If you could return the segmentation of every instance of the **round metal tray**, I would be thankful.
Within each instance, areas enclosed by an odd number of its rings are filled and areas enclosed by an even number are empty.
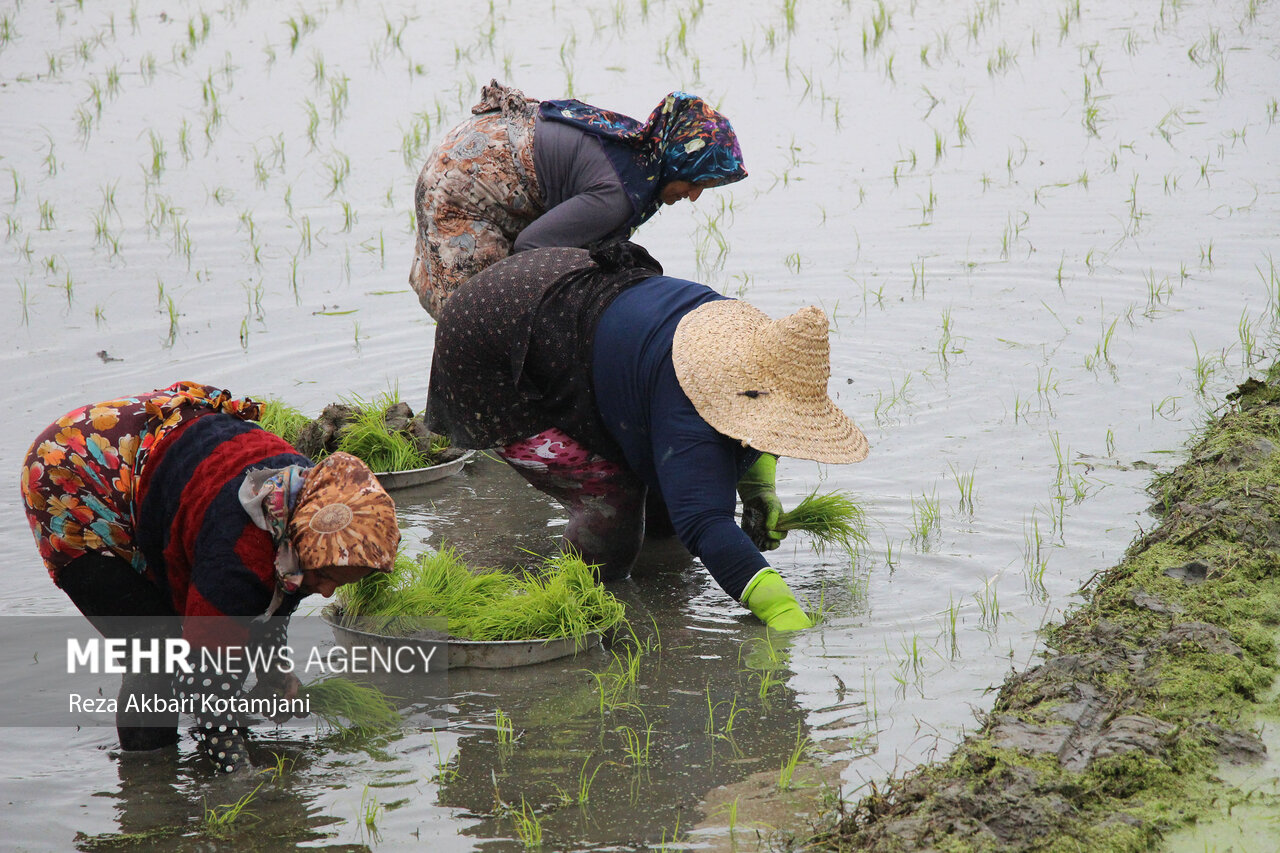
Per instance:
[[[445,641],[450,669],[469,667],[492,669],[509,668],[540,663],[570,656],[599,645],[602,639],[600,633],[590,633],[582,637],[545,640],[513,641],[479,641],[448,637]],[[439,639],[382,635],[340,625],[341,609],[332,603],[321,611],[321,620],[332,629],[336,642],[345,647],[360,645],[391,649],[401,648],[405,645],[431,647],[441,643]]]
[[[381,473],[375,475],[383,487],[388,491],[416,486],[440,480],[459,472],[476,454],[476,450],[467,450],[461,456],[448,462],[421,468]]]

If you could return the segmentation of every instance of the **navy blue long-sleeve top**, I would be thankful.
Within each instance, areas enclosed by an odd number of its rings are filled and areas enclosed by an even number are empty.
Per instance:
[[[760,453],[716,431],[702,419],[678,383],[672,361],[672,342],[678,323],[687,313],[707,302],[726,298],[704,285],[663,275],[648,278],[620,293],[604,311],[596,327],[593,349],[593,383],[598,411],[612,437],[621,447],[629,467],[664,499],[680,542],[701,560],[718,584],[737,601],[753,575],[769,564],[735,520],[737,482]]]

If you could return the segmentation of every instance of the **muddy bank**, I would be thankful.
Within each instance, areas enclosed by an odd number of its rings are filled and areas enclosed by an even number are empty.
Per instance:
[[[1222,765],[1262,762],[1268,753],[1255,728],[1258,720],[1280,716],[1272,685],[1276,673],[1280,591],[1280,372],[1274,366],[1265,381],[1249,380],[1228,396],[1221,417],[1202,432],[1182,466],[1151,484],[1159,525],[1137,538],[1119,564],[1085,583],[1085,601],[1060,624],[1045,629],[1043,662],[1006,680],[992,709],[948,761],[925,766],[842,808],[807,844],[810,849],[893,851],[1150,850],[1176,828],[1230,812],[1232,804],[1264,797],[1280,812],[1280,795],[1237,792],[1218,777]]]

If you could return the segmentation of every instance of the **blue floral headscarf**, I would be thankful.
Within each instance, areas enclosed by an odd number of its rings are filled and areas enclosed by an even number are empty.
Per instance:
[[[538,112],[543,119],[565,123],[597,136],[604,144],[604,149],[636,211],[629,225],[633,228],[649,219],[660,207],[659,189],[670,181],[681,180],[706,186],[717,186],[741,180],[747,176],[738,140],[728,119],[699,97],[682,92],[671,92],[643,124],[630,117],[570,99],[542,101]]]

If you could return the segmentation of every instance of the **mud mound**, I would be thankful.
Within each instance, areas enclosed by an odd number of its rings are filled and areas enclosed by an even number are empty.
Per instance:
[[[1121,563],[1085,586],[1086,603],[1043,634],[1048,649],[1041,664],[1007,679],[980,730],[966,739],[947,762],[922,767],[853,805],[826,829],[807,840],[810,849],[874,851],[1119,851],[1152,849],[1165,831],[1214,810],[1217,764],[1257,762],[1266,749],[1249,727],[1261,708],[1259,698],[1277,674],[1277,625],[1280,621],[1280,389],[1274,369],[1266,382],[1250,380],[1229,397],[1231,408],[1192,448],[1187,462],[1152,485],[1161,524],[1132,545]]]

